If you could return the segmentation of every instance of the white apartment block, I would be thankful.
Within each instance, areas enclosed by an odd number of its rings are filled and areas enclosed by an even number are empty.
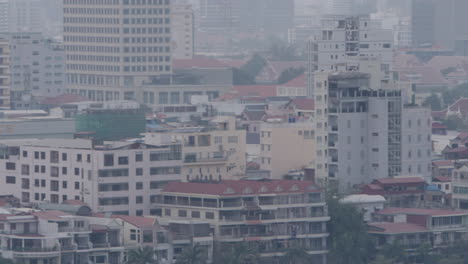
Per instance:
[[[244,181],[198,182],[177,182],[169,183],[162,191],[154,204],[155,208],[161,209],[160,222],[167,223],[181,224],[208,223],[212,234],[212,239],[220,246],[232,246],[238,243],[247,243],[250,247],[258,249],[261,263],[276,263],[286,252],[292,243],[304,249],[310,256],[309,263],[326,264],[328,232],[325,225],[330,219],[324,198],[324,193],[311,182],[307,181],[265,180],[261,181],[243,180]],[[193,241],[201,240],[198,244],[207,245],[207,241],[200,237],[195,237]]]
[[[269,171],[271,179],[281,179],[289,172],[295,170],[300,170],[312,164],[315,156],[314,131],[314,122],[282,123],[268,122],[261,124],[259,128],[260,138],[260,153],[259,157],[260,165],[260,169]]]
[[[318,36],[310,40],[309,49],[311,63],[314,67],[311,70],[338,71],[354,70],[359,69],[358,61],[353,59],[361,57],[375,57],[380,58],[383,69],[391,70],[393,66],[393,35],[392,31],[379,28],[368,16],[358,16],[354,17],[340,16],[325,16],[322,21],[322,29]]]
[[[404,106],[402,110],[401,125],[401,154],[402,158],[401,173],[403,175],[419,176],[424,178],[427,182],[431,182],[432,172],[432,141],[431,137],[432,127],[431,109],[414,106]]]
[[[66,200],[80,200],[86,203],[96,212],[111,212],[124,215],[149,215],[153,213],[149,209],[153,195],[167,182],[181,180],[181,146],[176,144],[155,146],[141,143],[123,142],[106,142],[102,145],[95,145],[89,140],[71,139],[45,139],[43,140],[9,140],[1,141],[0,170],[0,193],[5,194],[11,194],[21,198],[22,204],[34,204],[46,201],[53,203],[60,203]]]
[[[27,94],[37,97],[57,96],[65,91],[65,56],[62,44],[44,38],[40,33],[11,33],[4,36],[9,39],[11,50],[11,82],[12,104],[12,108],[19,108],[28,107],[29,102],[24,100],[23,96]]]
[[[96,230],[97,225],[102,226],[104,219],[91,219],[87,217],[71,215],[60,211],[34,211],[29,213],[15,214],[3,214],[0,218],[0,241],[2,257],[26,264],[85,264],[89,263],[118,264],[123,262],[124,252],[121,233],[122,228],[117,221],[107,222],[103,230]]]
[[[8,40],[1,38],[0,41],[0,109],[10,109],[10,49]]]
[[[172,40],[174,45],[172,54],[173,58],[178,59],[190,59],[193,57],[194,49],[194,12],[190,4],[174,4],[172,7],[172,20]]]
[[[40,0],[0,0],[0,33],[13,32],[40,32],[43,30],[41,21],[44,18]]]
[[[171,44],[171,6],[169,0],[64,0],[64,41],[67,67],[68,89],[76,91],[81,95],[87,96],[92,100],[110,100],[135,99],[136,88],[144,84],[152,83],[156,79],[166,77],[172,73]]]
[[[210,125],[197,127],[188,127],[178,128],[165,133],[147,133],[145,136],[145,142],[151,145],[161,143],[161,138],[165,138],[164,140],[182,145],[182,165],[181,170],[182,180],[191,181],[229,179],[239,179],[245,176],[246,160],[246,131],[237,127],[235,117],[224,117],[220,116],[212,120]]]
[[[316,151],[316,177],[323,183],[334,181],[338,183],[340,190],[345,191],[352,189],[356,184],[369,183],[374,179],[407,175],[421,176],[428,180],[430,179],[431,150],[430,129],[431,120],[429,110],[416,107],[403,107],[401,91],[397,90],[381,89],[370,86],[370,74],[355,72],[333,73],[321,72],[316,74],[315,83],[315,115],[316,127],[315,131]]]

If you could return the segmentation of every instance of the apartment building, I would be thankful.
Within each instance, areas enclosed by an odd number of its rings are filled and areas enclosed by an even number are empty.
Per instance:
[[[468,168],[465,164],[461,163],[452,170],[451,180],[452,186],[452,207],[464,210],[468,209]]]
[[[218,116],[201,126],[180,127],[163,133],[147,133],[144,141],[148,144],[158,144],[161,140],[175,142],[182,145],[182,163],[181,170],[182,180],[190,181],[197,180],[239,179],[244,177],[246,161],[246,131],[237,127],[235,116]]]
[[[41,20],[45,18],[42,11],[41,0],[0,0],[0,12],[1,16],[0,23],[0,32],[4,33],[7,32],[40,32],[45,29],[41,26]]]
[[[176,59],[192,58],[194,53],[194,12],[191,4],[173,4],[172,7],[171,19],[172,21],[172,39],[174,46],[172,56]]]
[[[10,53],[11,59],[11,83],[12,107],[16,109],[27,108],[31,107],[31,99],[26,100],[24,95],[40,97],[55,96],[65,92],[65,56],[62,44],[46,39],[39,33],[12,33],[4,35],[9,41],[11,49]]]
[[[0,173],[2,177],[0,181],[0,192],[4,194],[12,194],[21,198],[22,204],[35,204],[46,200],[56,204],[70,199],[84,201],[96,212],[109,212],[122,215],[149,215],[153,213],[149,209],[152,197],[163,185],[170,181],[181,181],[181,144],[152,145],[136,142],[105,142],[101,145],[95,144],[90,140],[74,139],[45,139],[43,140],[11,140],[1,141]]]
[[[260,138],[260,153],[259,157],[261,170],[269,171],[271,179],[281,179],[289,172],[295,170],[300,170],[312,164],[315,156],[314,131],[314,122],[298,122],[294,123],[282,122],[267,122],[260,124],[259,130]]]
[[[10,109],[10,49],[8,40],[1,38],[0,41],[0,109]]]
[[[251,243],[251,247],[257,247],[263,263],[273,263],[284,254],[291,245],[298,245],[306,250],[311,256],[311,263],[326,263],[327,247],[326,242],[328,235],[326,228],[326,224],[329,219],[324,198],[324,193],[311,182],[305,181],[272,180],[258,181],[247,181],[180,182],[173,182],[166,185],[154,203],[155,208],[161,209],[161,221],[181,223],[209,223],[215,241],[222,246],[234,245],[236,243]]]
[[[67,67],[68,89],[77,91],[81,95],[87,96],[92,100],[108,100],[135,99],[137,88],[143,84],[166,78],[169,83],[169,76],[172,72],[171,41],[171,8],[170,1],[149,0],[145,1],[125,0],[102,1],[98,0],[64,0],[64,41]]]
[[[423,245],[428,245],[431,250],[447,247],[460,242],[466,239],[468,214],[466,211],[452,210],[429,209],[409,208],[399,208],[389,207],[377,212],[374,216],[374,222],[368,223],[369,228],[368,233],[374,238],[374,242],[377,248],[381,248],[387,245],[391,245],[397,243],[409,251],[413,251]]]
[[[86,217],[72,215],[59,211],[34,211],[27,213],[19,213],[3,214],[0,218],[0,238],[2,257],[26,264],[81,264],[90,263],[117,264],[123,262],[124,250],[121,237],[122,227],[116,222],[107,222],[105,226],[101,225],[105,219],[95,219],[91,220]]]
[[[365,57],[375,57],[379,58],[384,69],[391,70],[393,66],[393,34],[391,30],[382,29],[368,16],[336,16],[330,15],[324,17],[322,21],[322,29],[319,34],[311,39],[309,45],[309,58],[312,70],[329,71],[329,70],[342,71],[359,69],[359,62],[354,58]]]

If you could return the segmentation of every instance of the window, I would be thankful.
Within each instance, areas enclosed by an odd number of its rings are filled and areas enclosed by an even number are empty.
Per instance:
[[[22,151],[22,156],[26,158],[27,156],[28,158],[28,152],[26,151]]]
[[[15,170],[16,168],[16,164],[12,162],[7,162],[6,165],[6,170]]]
[[[39,159],[39,152],[35,151],[34,154],[34,159]]]
[[[187,217],[187,211],[185,210],[179,210],[178,212],[178,216],[181,217]]]
[[[136,182],[135,186],[136,190],[142,190],[143,188],[143,183],[141,182]]]
[[[62,173],[63,175],[67,175],[67,167],[62,167]]]
[[[214,213],[212,212],[206,212],[205,214],[205,218],[208,219],[214,219]]]
[[[29,165],[21,165],[21,174],[23,175],[27,175],[31,174],[29,172]]]
[[[77,154],[77,159],[76,157],[77,162],[81,162],[82,160],[82,154]]]
[[[136,196],[136,204],[142,204],[143,202],[143,196]]]
[[[41,180],[41,187],[46,187],[46,180]]]
[[[67,161],[67,153],[62,153],[62,161]]]
[[[80,169],[78,168],[74,168],[74,174],[75,176],[79,176],[80,174]]]
[[[46,171],[46,167],[45,166],[41,166],[40,169],[41,173],[45,173]]]
[[[62,187],[63,189],[67,189],[67,181],[62,181]]]
[[[104,157],[104,166],[114,166],[114,158],[113,154],[105,154]]]
[[[75,182],[74,185],[75,190],[79,190],[80,188],[80,183],[79,182]]]
[[[129,161],[128,163],[128,157],[126,156],[121,156],[123,157],[118,157],[118,164],[121,165],[128,165]]]
[[[45,160],[46,158],[45,152],[41,152],[40,155],[42,160]]]
[[[16,177],[12,176],[6,176],[6,183],[9,184],[15,184],[16,182]]]
[[[143,153],[139,152],[135,154],[135,158],[136,162],[142,162],[143,160]]]
[[[143,174],[143,168],[136,168],[136,176],[142,176]]]
[[[192,211],[192,215],[191,213],[192,217],[193,218],[200,218],[200,212],[198,211]]]
[[[50,162],[53,163],[58,163],[59,161],[59,152],[57,151],[50,151]]]
[[[164,209],[164,215],[167,216],[171,216],[171,209]]]
[[[228,143],[238,143],[238,137],[236,136],[229,136],[228,139]],[[268,133],[270,133],[269,131]]]
[[[50,169],[50,176],[53,177],[58,177],[59,175],[59,167],[54,167],[53,165]]]

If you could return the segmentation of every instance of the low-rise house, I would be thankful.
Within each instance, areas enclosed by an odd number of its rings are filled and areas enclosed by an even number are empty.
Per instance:
[[[366,223],[372,220],[372,214],[380,210],[384,209],[386,201],[384,197],[380,195],[356,194],[352,195],[348,195],[338,201],[343,204],[348,204],[353,206],[357,208],[363,215],[363,219]]]
[[[364,185],[362,188],[362,193],[372,195],[380,195],[384,197],[387,201],[388,206],[407,207],[418,207],[424,195],[426,183],[424,179],[419,177],[399,177],[397,178],[386,178],[378,179],[374,180],[371,184]]]
[[[433,248],[444,247],[465,239],[468,231],[468,212],[464,211],[432,209],[404,208],[393,208],[389,207],[374,214],[374,222],[368,224],[369,227],[368,232],[374,239],[376,246],[379,248],[385,245],[397,243],[403,246],[407,249],[414,249],[426,244]]]
[[[432,174],[433,178],[442,177],[450,177],[455,166],[454,161],[450,160],[437,160],[432,162]]]
[[[307,250],[312,259],[312,263],[326,263],[327,246],[326,242],[328,235],[326,228],[326,224],[329,219],[323,191],[309,181],[279,180],[267,180],[253,181],[245,180],[243,181],[196,182],[172,182],[165,186],[155,202],[155,208],[161,209],[161,224],[164,220],[170,225],[207,223],[213,232],[214,241],[221,246],[236,243],[252,243],[252,246],[257,246],[262,259],[271,263],[284,254],[291,243],[295,243]],[[191,235],[196,238],[191,232],[204,229],[195,228],[186,230],[185,235]]]
[[[31,213],[9,214],[0,215],[0,228],[3,229],[0,233],[0,239],[2,247],[2,257],[23,263],[30,264],[60,263],[67,264],[86,264],[90,262],[94,263],[113,264],[122,263],[124,250],[120,234],[121,230],[120,225],[96,227],[87,217],[75,216],[59,211],[32,211]]]
[[[447,130],[448,130],[447,126],[446,126],[440,122],[432,122],[432,134],[435,135],[447,135]]]

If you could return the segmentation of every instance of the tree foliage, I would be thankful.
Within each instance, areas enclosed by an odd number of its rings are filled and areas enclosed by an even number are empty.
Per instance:
[[[267,63],[265,59],[260,55],[257,53],[252,56],[252,58],[245,64],[240,67],[240,70],[246,74],[248,74],[254,78],[259,74]]]
[[[464,83],[459,85],[458,85],[452,89],[447,90],[443,92],[442,97],[443,101],[446,106],[452,104],[457,100],[461,98],[468,98],[468,83]]]
[[[444,125],[450,130],[462,130],[468,128],[467,124],[466,123],[462,118],[457,115],[453,114],[454,115],[449,115],[443,122]]]
[[[434,93],[432,93],[431,96],[428,97],[424,100],[423,105],[423,106],[430,107],[432,111],[438,111],[442,109],[442,102],[438,95]]]
[[[155,253],[152,247],[146,246],[147,247],[142,247],[128,251],[128,259],[126,263],[129,264],[156,264],[157,262],[155,259]]]
[[[330,239],[329,244],[330,253],[329,255],[330,263],[337,264],[364,264],[373,258],[374,250],[372,241],[367,232],[367,227],[363,221],[362,214],[353,206],[339,203],[337,198],[332,197],[328,199],[329,212],[331,219],[328,223],[328,229],[330,234],[329,239]]]
[[[270,59],[274,61],[296,61],[301,59],[297,56],[297,52],[295,47],[284,42],[279,40],[273,40],[270,47],[268,52],[269,54]]]
[[[259,258],[259,254],[257,248],[250,245],[246,243],[237,243],[233,245],[225,246],[221,247],[217,255],[218,255],[216,263],[223,264],[253,264],[258,263]]]
[[[292,247],[288,248],[288,249],[282,259],[281,263],[284,264],[305,264],[310,263],[310,256],[304,248],[297,246],[293,245]]]
[[[457,69],[454,67],[447,67],[449,68],[442,69],[441,72],[444,76],[446,76],[451,73],[456,71]]]
[[[278,84],[284,84],[303,74],[305,70],[305,68],[303,67],[295,68],[294,66],[283,71],[278,78],[278,81],[277,79]]]
[[[180,254],[177,258],[175,263],[178,264],[205,264],[206,262],[206,252],[199,244],[189,247]]]

